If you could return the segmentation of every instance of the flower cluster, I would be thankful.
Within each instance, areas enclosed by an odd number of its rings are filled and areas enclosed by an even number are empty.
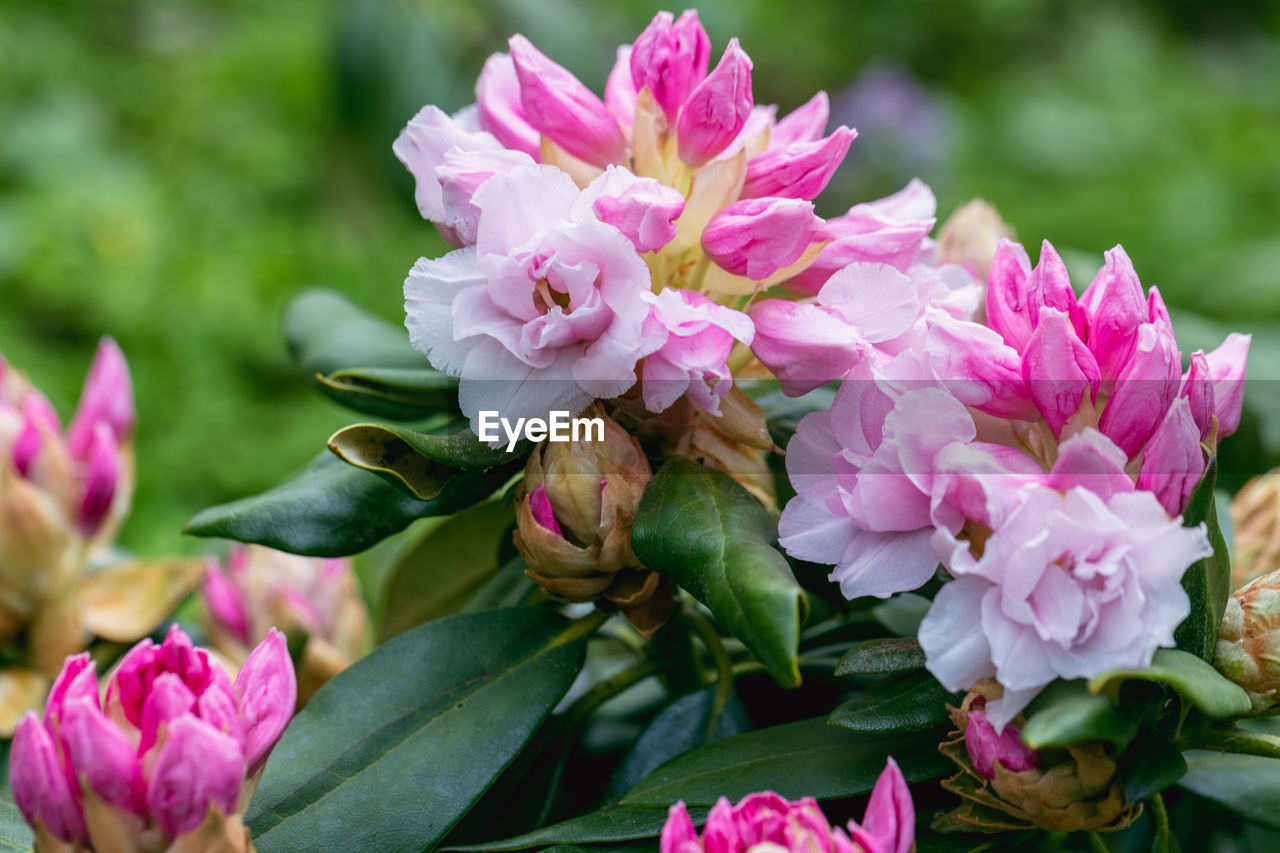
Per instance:
[[[207,651],[194,647],[189,637],[175,625],[159,646],[145,639],[123,657],[107,681],[105,699],[100,700],[94,665],[87,653],[68,658],[50,693],[43,718],[30,711],[17,726],[9,759],[15,803],[37,832],[38,849],[96,849],[100,850],[245,849],[248,835],[240,819],[270,753],[292,715],[296,694],[295,676],[283,635],[272,630],[248,657],[234,682]],[[194,832],[201,838],[180,848],[169,845]]]

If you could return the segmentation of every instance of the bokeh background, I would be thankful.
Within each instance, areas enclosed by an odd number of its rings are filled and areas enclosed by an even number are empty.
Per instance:
[[[599,91],[619,42],[632,40],[661,3],[564,0],[191,2],[186,0],[0,2],[0,352],[30,375],[69,417],[98,335],[114,334],[131,360],[139,407],[137,499],[121,543],[145,554],[201,550],[206,544],[180,536],[181,525],[198,509],[265,489],[303,465],[348,416],[310,392],[293,371],[279,335],[280,311],[290,295],[307,286],[330,286],[387,319],[402,321],[401,284],[414,259],[445,250],[413,205],[411,182],[391,153],[391,140],[420,105],[464,106],[484,58],[519,30]],[[734,34],[754,59],[756,100],[790,110],[821,88],[832,95],[834,119],[860,129],[851,156],[819,208],[829,215],[896,190],[917,174],[935,188],[941,216],[975,195],[993,202],[1032,249],[1046,236],[1062,249],[1083,287],[1111,245],[1124,243],[1146,285],[1157,284],[1172,307],[1182,348],[1212,347],[1229,328],[1253,332],[1249,418],[1226,454],[1228,486],[1275,460],[1280,434],[1280,348],[1280,6],[1271,2],[1018,2],[1003,0],[923,2],[708,0],[699,6],[717,55]]]

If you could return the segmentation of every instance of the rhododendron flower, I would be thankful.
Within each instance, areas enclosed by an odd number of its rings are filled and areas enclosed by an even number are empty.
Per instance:
[[[715,415],[720,415],[720,401],[734,385],[727,361],[735,339],[750,345],[754,332],[753,324],[747,315],[716,303],[698,292],[669,288],[649,298],[653,305],[652,319],[668,331],[666,343],[645,360],[642,390],[647,409],[654,412],[664,411],[686,392],[699,407]]]
[[[744,853],[771,849],[797,853],[907,853],[914,848],[914,808],[906,781],[896,763],[890,758],[869,799],[866,813],[861,824],[850,820],[846,830],[831,827],[815,799],[807,798],[792,802],[773,792],[750,794],[734,806],[722,797],[708,815],[700,838],[683,802],[679,802],[671,807],[660,837],[660,853]]]
[[[234,684],[210,654],[193,646],[189,637],[175,625],[159,647],[145,639],[124,656],[108,681],[105,700],[101,704],[93,664],[87,653],[69,657],[51,691],[43,718],[29,711],[17,728],[9,757],[15,804],[36,831],[38,848],[52,849],[57,841],[85,845],[90,849],[164,849],[169,843],[198,830],[204,840],[223,838],[228,849],[243,849],[248,839],[241,818],[269,754],[291,717],[297,688],[284,636],[273,630],[249,657]]]

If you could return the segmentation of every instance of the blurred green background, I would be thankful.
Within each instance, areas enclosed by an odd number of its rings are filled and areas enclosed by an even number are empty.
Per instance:
[[[139,407],[139,489],[122,544],[149,555],[206,546],[179,536],[182,523],[198,509],[264,489],[300,467],[349,416],[307,390],[287,360],[278,329],[282,304],[302,286],[325,285],[399,323],[403,277],[416,258],[445,248],[414,208],[411,183],[389,148],[400,127],[424,103],[463,107],[484,57],[519,30],[599,91],[618,43],[632,40],[661,3],[574,1],[380,2],[123,0],[75,2],[0,2],[0,351],[35,380],[68,417],[98,335],[114,334],[131,360]],[[1255,333],[1251,377],[1280,378],[1280,5],[1264,2],[905,2],[714,0],[699,7],[716,55],[734,34],[753,58],[757,101],[796,107],[820,87],[831,93],[836,120],[860,128],[852,155],[820,206],[828,215],[895,190],[917,173],[935,188],[943,216],[973,195],[988,198],[1031,246],[1050,236],[1086,283],[1105,248],[1123,242],[1147,285],[1158,284],[1172,306],[1183,350],[1214,345],[1228,327]],[[1265,433],[1237,439],[1235,474],[1261,467],[1280,421],[1272,383],[1251,383]]]

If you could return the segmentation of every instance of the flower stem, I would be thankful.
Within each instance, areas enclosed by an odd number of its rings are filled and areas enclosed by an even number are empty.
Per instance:
[[[573,703],[564,714],[571,729],[576,726],[602,704],[635,684],[660,671],[663,667],[663,662],[654,660],[642,660],[596,683]]]
[[[732,663],[714,627],[694,607],[685,607],[681,616],[686,620],[713,658],[718,672],[713,706],[707,722],[703,743],[710,742],[723,709],[732,695],[734,676]]]
[[[1099,834],[1097,832],[1089,831],[1086,836],[1088,842],[1089,848],[1092,853],[1111,853]]]
[[[1152,849],[1154,853],[1171,853],[1173,846],[1168,813],[1161,794],[1156,792],[1149,800],[1152,806],[1153,818],[1156,828],[1155,839]]]
[[[1280,758],[1280,737],[1237,727],[1221,730],[1209,729],[1198,734],[1185,748],[1196,748],[1274,758]]]

